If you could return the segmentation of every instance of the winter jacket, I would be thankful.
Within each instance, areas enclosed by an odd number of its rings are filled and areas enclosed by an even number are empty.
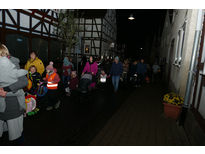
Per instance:
[[[0,60],[0,72],[4,72],[5,73],[0,73],[0,87],[2,88],[7,87],[18,81],[18,78],[26,75],[27,73],[27,71],[22,69],[17,69],[15,65],[7,58],[9,57],[1,57]],[[14,93],[12,92],[8,92],[7,94],[8,98],[10,96],[17,96],[18,101],[21,103],[20,106],[23,110],[25,107],[25,103],[22,103],[25,101],[24,94],[23,90],[21,89]],[[6,105],[5,98],[0,96],[0,112],[4,112],[6,108]]]
[[[36,93],[38,86],[38,85],[42,79],[40,73],[36,72],[32,74],[30,71],[27,76],[27,78],[31,80],[32,82],[32,87],[29,91],[30,94],[36,94]]]
[[[138,63],[137,66],[137,73],[140,74],[145,74],[147,71],[147,65],[143,63]]]
[[[83,70],[83,73],[87,72],[88,73],[92,73],[93,72],[95,76],[97,74],[98,70],[98,66],[96,62],[91,63],[91,64],[88,62],[87,62]]]
[[[74,67],[74,65],[69,61],[67,57],[65,57],[63,61],[63,68],[62,66],[63,71],[63,75],[66,76],[70,75],[71,73],[71,71]]]
[[[42,75],[45,70],[45,68],[43,62],[37,57],[36,56],[35,60],[33,60],[29,59],[26,64],[25,67],[26,70],[29,70],[30,66],[34,65],[37,69],[37,73],[38,72]]]
[[[37,84],[41,81],[41,77],[40,73],[36,72],[32,74],[31,72],[28,73],[28,77],[32,82],[32,86],[37,86]]]
[[[23,93],[22,96],[23,98],[24,96],[24,101],[20,103],[17,97],[18,96],[8,96],[8,95],[5,97],[6,107],[4,112],[0,112],[0,120],[7,120],[14,119],[20,116],[24,113],[24,109],[20,106],[24,105],[25,107],[25,98]],[[23,77],[18,78],[17,82],[16,82],[9,86],[3,88],[4,90],[4,91],[16,93],[15,92],[22,89],[27,86],[28,82],[28,78],[27,80],[26,76],[21,76]],[[19,59],[15,58],[16,57],[11,57],[10,59],[12,63],[16,65],[16,68],[20,68],[19,63]]]
[[[50,73],[47,75],[46,74],[46,79],[44,80],[48,81],[48,80],[53,73],[55,73],[56,74],[54,78],[51,82],[54,83],[58,84],[60,82],[60,78],[58,74],[57,75],[57,70],[55,68],[54,71]]]
[[[113,63],[110,71],[110,75],[115,76],[121,76],[123,72],[123,66],[121,62],[115,63],[114,61]]]

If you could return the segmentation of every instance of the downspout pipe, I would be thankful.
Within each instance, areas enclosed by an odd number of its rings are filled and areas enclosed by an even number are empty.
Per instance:
[[[196,65],[197,55],[199,43],[200,38],[202,29],[203,19],[204,14],[203,13],[203,9],[199,9],[198,13],[197,22],[195,33],[193,49],[192,50],[192,55],[189,69],[188,76],[187,85],[185,94],[184,103],[182,108],[182,112],[180,118],[179,124],[181,125],[184,124],[186,116],[187,111],[189,107],[189,104],[191,92],[193,79],[194,71],[195,63]]]
[[[203,11],[201,8],[198,12],[197,24],[196,26],[194,42],[192,53],[192,55],[189,69],[188,76],[187,85],[186,90],[184,103],[184,107],[188,108],[189,107],[189,103],[191,91],[193,79],[194,72],[194,68],[196,63],[197,58],[197,54],[199,43],[201,31],[202,31],[203,17],[204,16]]]

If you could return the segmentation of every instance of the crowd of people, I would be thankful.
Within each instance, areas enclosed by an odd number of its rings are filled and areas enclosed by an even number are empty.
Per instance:
[[[52,61],[45,67],[44,64],[35,51],[32,51],[24,69],[20,69],[19,59],[12,56],[5,45],[1,44],[0,47],[0,116],[0,139],[3,134],[3,132],[8,131],[9,139],[13,144],[21,144],[23,141],[23,118],[26,116],[25,111],[28,106],[25,102],[25,96],[30,95],[35,96],[37,102],[44,101],[35,105],[35,110],[39,111],[39,107],[41,110],[41,103],[44,103],[46,111],[58,109],[61,103],[59,97],[59,84],[61,81],[65,93],[68,97],[72,95],[72,93],[78,92],[83,93],[87,93],[98,88],[112,83],[114,93],[118,92],[120,82],[137,87],[143,86],[146,83],[159,81],[161,71],[160,66],[155,62],[151,69],[149,64],[145,64],[144,59],[136,60],[132,61],[126,58],[122,63],[118,55],[112,59],[108,58],[102,59],[91,56],[88,58],[84,55],[79,65],[79,69],[76,69],[71,57],[65,56],[62,62],[62,68],[61,66],[62,73],[59,74]]]

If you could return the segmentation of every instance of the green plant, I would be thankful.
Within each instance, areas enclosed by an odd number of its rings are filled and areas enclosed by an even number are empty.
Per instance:
[[[163,100],[165,103],[172,104],[177,106],[181,106],[184,102],[184,98],[180,96],[175,93],[171,92],[172,93],[165,94],[163,98]]]
[[[77,32],[79,31],[78,21],[77,18],[79,18],[78,11],[79,10],[63,10],[65,9],[61,10],[60,11],[58,19],[58,23],[55,24],[56,30],[55,28],[55,32],[58,37],[65,45],[68,50],[68,56],[70,56],[72,48],[73,50],[74,48],[79,41],[78,40]]]

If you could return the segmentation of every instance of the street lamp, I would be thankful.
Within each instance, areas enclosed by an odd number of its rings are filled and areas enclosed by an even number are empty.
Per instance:
[[[129,14],[131,15],[127,18],[130,20],[134,20],[135,18],[134,19],[133,14]]]

